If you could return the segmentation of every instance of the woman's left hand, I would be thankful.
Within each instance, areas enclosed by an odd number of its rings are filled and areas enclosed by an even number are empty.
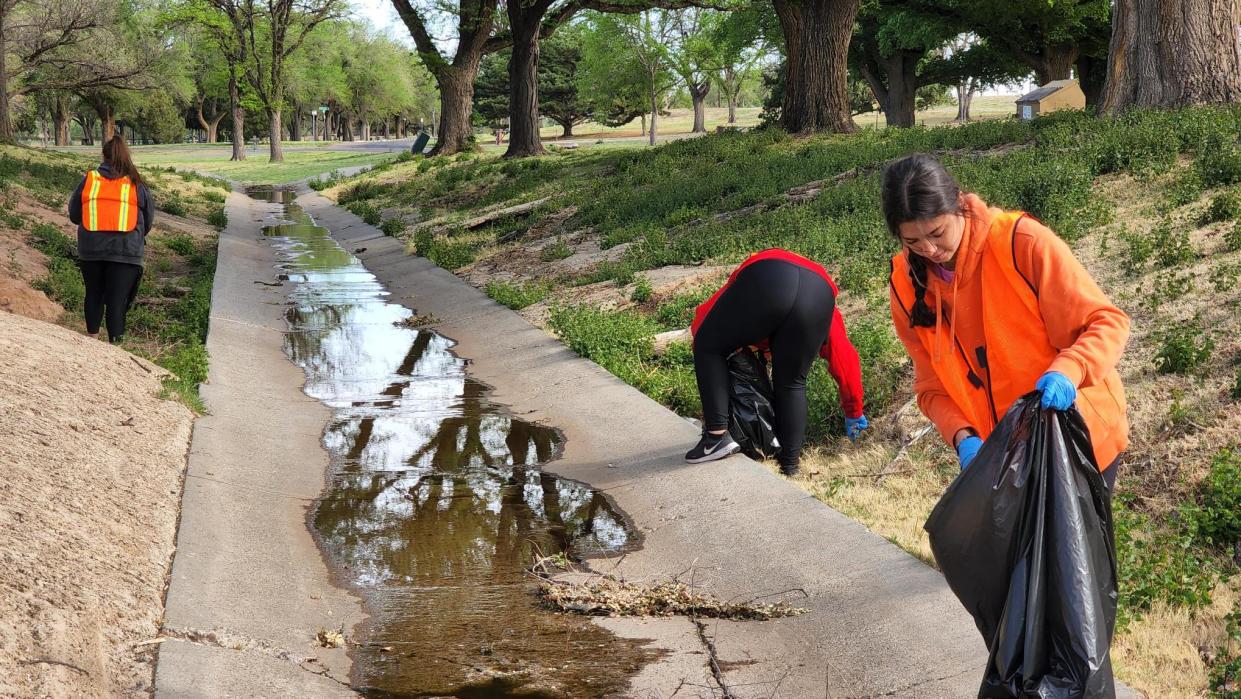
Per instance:
[[[845,418],[845,429],[846,435],[850,440],[855,442],[861,432],[869,427],[868,421],[864,414],[856,418]]]
[[[1077,391],[1071,380],[1062,373],[1054,371],[1048,371],[1036,382],[1036,390],[1041,391],[1041,408],[1046,409],[1050,408],[1060,411],[1068,410],[1076,400]]]

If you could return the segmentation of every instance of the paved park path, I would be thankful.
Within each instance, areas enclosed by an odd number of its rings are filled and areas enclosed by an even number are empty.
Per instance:
[[[634,677],[633,697],[974,697],[987,655],[974,625],[936,571],[743,456],[703,465],[686,465],[680,457],[698,434],[686,421],[567,348],[479,291],[308,189],[296,202],[359,258],[391,292],[390,300],[436,318],[435,330],[459,342],[454,352],[469,359],[471,375],[495,388],[492,398],[528,420],[541,420],[562,430],[567,440],[564,456],[546,468],[606,492],[644,535],[642,548],[618,558],[595,560],[596,569],[634,580],[659,580],[677,574],[721,598],[745,599],[797,589],[806,594],[782,597],[810,610],[806,615],[761,622],[694,621],[686,618],[598,620],[617,635],[648,639],[669,652]],[[281,353],[286,289],[263,284],[274,279],[275,254],[259,232],[272,207],[234,193],[228,201],[230,224],[221,237],[209,339],[210,377],[202,392],[211,413],[196,423],[166,620],[169,638],[162,647],[156,682],[160,696],[332,696],[348,694],[349,660],[343,648],[321,648],[312,641],[317,629],[352,628],[364,614],[358,599],[329,582],[329,572],[308,530],[305,513],[322,488],[327,460],[319,441],[328,416],[327,409],[301,392],[304,374]]]

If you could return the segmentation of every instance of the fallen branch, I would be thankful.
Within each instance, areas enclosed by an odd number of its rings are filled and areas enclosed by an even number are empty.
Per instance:
[[[671,580],[651,585],[641,585],[627,582],[610,575],[603,575],[586,582],[572,582],[551,579],[541,576],[537,595],[547,604],[559,610],[594,616],[680,616],[715,618],[734,620],[762,620],[799,615],[809,611],[781,602],[760,605],[753,602],[727,602],[697,591],[690,586],[675,580]]]

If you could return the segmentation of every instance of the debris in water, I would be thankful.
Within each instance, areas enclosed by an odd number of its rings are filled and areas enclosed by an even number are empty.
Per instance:
[[[322,628],[316,633],[316,639],[320,646],[327,648],[334,648],[341,647],[345,642],[343,626],[336,630],[330,630]]]
[[[415,314],[394,323],[397,327],[418,328],[425,327],[439,322],[439,320],[432,312],[424,315],[420,314]]]

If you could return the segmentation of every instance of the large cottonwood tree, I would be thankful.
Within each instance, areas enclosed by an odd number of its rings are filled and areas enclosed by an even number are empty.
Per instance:
[[[1238,33],[1241,20],[1241,0],[1116,0],[1106,82],[1102,104],[1103,110],[1114,113],[1132,107],[1178,107],[1191,105],[1241,102],[1241,40]]]

